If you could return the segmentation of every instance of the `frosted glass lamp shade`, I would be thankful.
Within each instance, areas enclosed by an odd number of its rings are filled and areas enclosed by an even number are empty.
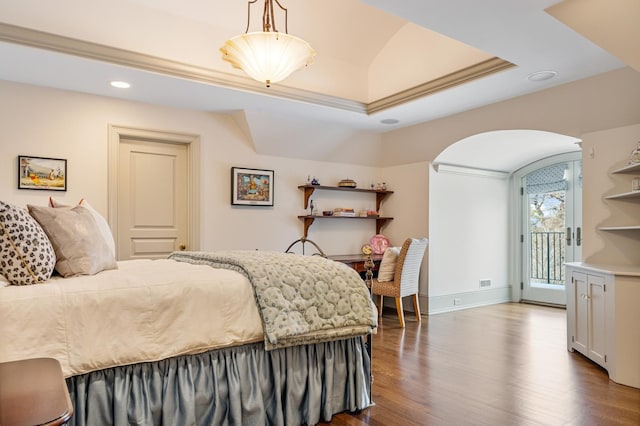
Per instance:
[[[277,32],[252,32],[242,34],[227,40],[220,49],[223,60],[230,62],[234,68],[241,69],[252,78],[258,81],[263,82],[269,87],[271,83],[276,83],[285,79],[293,72],[312,63],[315,53],[312,47],[305,41],[297,37]]]

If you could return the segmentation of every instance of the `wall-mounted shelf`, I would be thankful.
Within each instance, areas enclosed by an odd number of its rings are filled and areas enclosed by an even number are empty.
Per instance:
[[[302,185],[297,187],[304,190],[304,208],[307,209],[309,200],[311,196],[316,189],[324,190],[341,191],[361,192],[368,193],[376,193],[376,211],[379,211],[382,203],[388,195],[393,194],[393,191],[382,190],[368,189],[357,188],[341,187],[330,186],[314,185]]]
[[[338,191],[355,192],[376,194],[376,211],[379,212],[382,202],[394,191],[355,188],[315,185],[302,185],[297,187],[304,191],[304,208],[307,209],[309,205],[309,199],[315,190],[323,190]],[[372,216],[334,216],[305,215],[297,217],[303,221],[304,227],[303,237],[307,238],[309,229],[316,219],[326,220],[337,219],[348,219],[375,220],[376,224],[376,234],[380,234],[385,225],[394,218],[390,217]]]
[[[304,225],[304,238],[307,238],[309,228],[313,223],[315,219],[327,220],[328,219],[345,219],[376,220],[376,234],[380,234],[382,229],[389,221],[394,219],[391,217],[387,217],[371,216],[367,217],[353,216],[315,216],[308,215],[304,216],[298,216],[299,219],[303,219]]]

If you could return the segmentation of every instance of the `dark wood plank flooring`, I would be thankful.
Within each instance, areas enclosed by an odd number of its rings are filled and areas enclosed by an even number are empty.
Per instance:
[[[566,310],[532,305],[509,303],[428,316],[419,324],[411,314],[406,316],[406,329],[400,329],[394,310],[385,311],[378,333],[373,340],[374,406],[355,414],[343,413],[333,417],[331,425],[630,425],[640,425],[640,389],[619,385],[609,380],[606,371],[579,354],[566,351]]]

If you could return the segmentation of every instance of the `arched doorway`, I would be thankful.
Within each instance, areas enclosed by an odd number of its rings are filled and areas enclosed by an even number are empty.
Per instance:
[[[464,139],[448,147],[436,158],[430,171],[429,206],[430,249],[429,254],[429,314],[521,299],[520,280],[522,258],[519,239],[521,225],[519,225],[520,197],[513,182],[515,172],[534,161],[563,153],[579,153],[580,149],[575,138],[542,131],[522,130],[502,130],[475,135]]]

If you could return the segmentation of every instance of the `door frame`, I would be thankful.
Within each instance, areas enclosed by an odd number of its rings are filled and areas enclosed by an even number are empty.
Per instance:
[[[159,143],[183,144],[187,146],[187,208],[189,248],[195,251],[200,250],[200,161],[200,139],[199,135],[114,125],[109,123],[108,130],[108,222],[114,235],[115,243],[118,248],[118,225],[117,212],[118,202],[119,148],[122,139],[144,140]]]
[[[582,161],[582,150],[573,152],[556,155],[537,160],[521,168],[513,173],[511,177],[511,191],[512,197],[510,205],[513,207],[510,217],[511,222],[510,226],[513,236],[510,240],[512,243],[510,252],[511,254],[509,261],[512,266],[511,282],[513,283],[512,288],[512,301],[517,302],[522,300],[523,273],[525,268],[523,264],[525,245],[521,238],[524,234],[523,219],[523,204],[521,192],[523,177],[535,170],[562,162],[578,161]]]

